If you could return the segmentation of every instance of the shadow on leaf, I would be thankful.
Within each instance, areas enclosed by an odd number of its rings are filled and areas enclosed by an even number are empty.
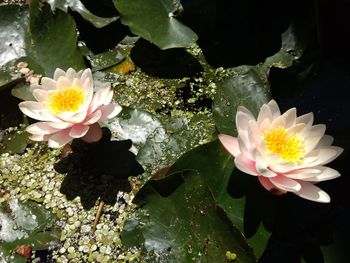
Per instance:
[[[79,195],[84,209],[90,209],[95,203],[98,197],[107,204],[113,205],[116,201],[118,191],[130,191],[131,189],[128,179],[131,176],[136,176],[143,173],[143,168],[135,159],[135,155],[128,150],[132,144],[131,140],[117,141],[110,141],[111,133],[107,128],[103,128],[103,137],[99,142],[88,144],[79,139],[73,141],[71,147],[73,152],[56,164],[55,170],[60,173],[68,173],[62,183],[60,191],[65,194],[68,200],[72,200]]]

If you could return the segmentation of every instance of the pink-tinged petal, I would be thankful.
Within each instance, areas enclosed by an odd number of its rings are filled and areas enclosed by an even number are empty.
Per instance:
[[[47,124],[53,128],[55,128],[61,130],[68,128],[72,126],[73,126],[73,124],[68,122],[46,122]]]
[[[241,136],[241,135],[237,138],[238,142],[238,145],[240,152],[248,158],[252,160],[254,159],[252,153],[252,148],[254,147],[251,147],[249,141],[248,136]],[[243,140],[243,137],[247,137],[247,139],[245,140]]]
[[[235,157],[240,154],[240,151],[237,138],[235,137],[224,134],[219,134],[218,137],[220,141],[229,153]]]
[[[277,176],[277,174],[269,169],[268,164],[260,154],[258,151],[255,151],[255,162],[256,169],[258,172],[260,174],[265,177],[273,177]]]
[[[281,115],[279,107],[275,100],[270,100],[270,102],[266,105],[270,108],[272,115],[272,117],[273,119],[279,117]]]
[[[99,121],[102,115],[102,114],[101,110],[98,110],[93,113],[87,116],[88,117],[84,120],[83,124],[86,125],[90,125],[95,123]]]
[[[268,122],[272,122],[272,113],[270,107],[266,104],[265,104],[261,107],[257,120],[258,126],[262,126],[261,125],[266,119],[270,121]]]
[[[248,113],[244,111],[240,110],[238,110],[236,116],[236,126],[239,134],[240,133],[246,131],[248,131],[247,130],[249,126],[250,121],[255,121],[254,117],[253,116],[250,112]]]
[[[321,173],[316,175],[313,177],[311,177],[304,179],[304,181],[317,182],[329,180],[334,179],[340,176],[340,174],[337,170],[327,167],[322,166],[323,169],[322,169]]]
[[[29,136],[29,139],[33,141],[48,141],[51,136],[52,136],[51,134],[47,134],[45,135],[33,135]]]
[[[98,109],[102,111],[102,115],[100,120],[98,121],[102,122],[107,121],[105,120],[111,119],[118,115],[121,112],[122,108],[120,105],[116,104],[110,104],[106,105],[103,105]]]
[[[301,189],[298,191],[293,193],[305,199],[318,202],[324,203],[328,203],[330,202],[330,198],[329,195],[318,187],[312,184],[312,183],[300,181]]]
[[[291,108],[282,115],[285,121],[285,127],[288,128],[294,125],[295,125],[296,119],[296,108]]]
[[[332,136],[328,135],[324,135],[321,139],[316,147],[331,146],[334,140],[334,138]]]
[[[98,89],[92,99],[90,106],[89,112],[93,112],[99,107],[102,105],[106,105],[109,104],[108,99],[109,101],[111,91],[110,86],[109,84]],[[113,93],[112,94],[113,96]]]
[[[62,76],[58,78],[56,86],[57,89],[61,89],[63,88],[70,87],[72,86],[72,82],[66,77],[64,76]]]
[[[69,68],[66,73],[65,76],[71,81],[72,81],[76,78],[78,78],[77,73],[73,68]]]
[[[51,90],[55,90],[56,88],[56,81],[50,78],[44,77],[41,80],[41,87],[43,90],[47,90],[47,91]]]
[[[26,131],[32,134],[37,135],[42,135],[51,134],[56,132],[60,130],[59,129],[54,128],[49,125],[45,122],[36,122],[36,123],[29,125],[26,129]]]
[[[65,76],[66,72],[59,68],[56,68],[55,72],[54,73],[54,80],[56,80],[56,81],[60,78],[58,77]]]
[[[278,188],[286,191],[293,192],[299,191],[301,188],[301,186],[299,182],[297,181],[284,176],[284,175],[279,174],[277,176],[269,178],[270,182]]]
[[[84,84],[86,80],[87,79],[91,80],[89,81],[92,82],[92,73],[90,68],[89,68],[87,69],[86,69],[82,72],[81,79]]]
[[[304,162],[303,167],[308,167],[318,165],[323,165],[328,163],[332,161],[338,157],[343,151],[343,149],[339,147],[335,146],[329,146],[325,147],[321,147],[317,148],[311,152],[307,155],[307,158],[311,157],[315,157],[316,158],[314,161],[308,162],[305,159]]]
[[[259,175],[255,167],[255,162],[249,159],[242,154],[239,154],[234,160],[236,167],[237,168],[241,171],[248,174],[257,176],[258,175]]]
[[[69,136],[69,130],[68,129],[58,132],[50,137],[48,141],[48,143],[49,147],[53,148],[57,148],[63,146],[72,140],[72,138],[73,137]]]
[[[39,89],[34,89],[32,93],[34,97],[38,102],[42,102],[47,101],[49,96],[49,92],[45,90]]]
[[[51,121],[55,122],[59,121],[59,120],[48,112],[46,107],[42,104],[38,102],[30,101],[25,101],[20,103],[19,102],[19,107],[22,112],[29,117],[40,121]]]
[[[69,136],[73,138],[79,138],[85,136],[89,129],[89,126],[80,124],[76,124],[74,125],[73,125],[69,132]]]
[[[64,121],[66,122],[75,123],[80,123],[86,118],[87,112],[85,111],[81,112],[62,112],[58,114],[58,117]]]
[[[89,129],[89,130],[86,135],[81,138],[83,140],[88,143],[91,143],[99,141],[102,137],[102,130],[99,124],[98,123],[94,123],[96,124],[91,125]]]
[[[269,179],[263,176],[258,176],[258,179],[260,183],[266,190],[271,191],[271,190],[276,188],[276,186],[271,183]]]
[[[300,116],[296,118],[296,124],[304,123],[305,125],[310,126],[312,125],[314,120],[314,116],[312,112],[305,114]]]

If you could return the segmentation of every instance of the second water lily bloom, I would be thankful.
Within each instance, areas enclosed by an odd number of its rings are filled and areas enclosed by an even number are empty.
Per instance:
[[[257,177],[262,186],[270,191],[275,190],[281,193],[291,192],[303,198],[314,201],[321,202],[330,202],[330,198],[328,194],[315,185],[315,183],[336,178],[341,175],[337,171],[324,165],[330,162],[336,158],[342,153],[343,149],[335,146],[331,146],[333,139],[330,135],[325,135],[326,126],[322,124],[313,125],[313,114],[310,113],[297,117],[295,108],[290,109],[281,115],[277,102],[273,100],[262,106],[258,115],[257,120],[249,110],[242,106],[238,107],[236,118],[236,125],[238,133],[237,137],[224,134],[219,134],[219,139],[224,146],[235,158],[234,162],[237,168],[246,173]]]
[[[36,101],[24,101],[19,104],[20,110],[26,115],[32,118],[40,121],[27,127],[26,131],[32,134],[30,138],[35,141],[48,141],[49,146],[56,148],[64,145],[75,138],[81,138],[87,142],[96,142],[101,138],[102,132],[99,123],[114,117],[122,110],[120,105],[111,103],[113,94],[109,83],[105,83],[99,87],[94,91],[92,74],[90,68],[77,72],[70,67],[66,72],[58,68],[56,68],[53,79],[45,77],[42,78],[41,85],[31,85],[32,93]]]

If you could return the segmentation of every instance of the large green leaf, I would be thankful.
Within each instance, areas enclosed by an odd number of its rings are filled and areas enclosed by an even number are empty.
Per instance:
[[[121,15],[121,22],[129,27],[133,33],[157,45],[159,48],[164,49],[182,47],[189,47],[196,41],[198,37],[191,29],[184,25],[176,19],[176,13],[182,11],[182,7],[179,0],[135,0],[131,1],[125,0],[112,0]]]
[[[65,12],[68,12],[68,8],[69,8],[74,11],[79,13],[83,18],[92,23],[95,27],[100,28],[104,27],[105,26],[118,19],[117,17],[106,18],[97,16],[91,13],[84,5],[81,1],[77,0],[43,0],[48,3],[49,3],[53,12],[57,9],[59,9]]]
[[[244,106],[250,110],[253,114],[257,115],[262,104],[268,102],[269,96],[269,89],[264,83],[260,76],[253,67],[247,66],[243,66],[229,70],[229,75],[217,83],[217,92],[214,99],[213,106],[213,115],[215,123],[219,132],[225,134],[236,135],[235,118],[238,105],[239,106]]]
[[[30,14],[29,39],[27,43],[27,54],[31,57],[44,69],[43,73],[47,76],[52,76],[55,69],[59,67],[65,70],[70,67],[77,69],[81,69],[85,67],[83,58],[77,46],[77,35],[76,26],[71,16],[58,9],[53,15],[48,5],[44,5],[39,10],[39,4],[38,0],[32,0],[30,3]]]
[[[183,175],[179,173],[161,180],[150,182],[141,190],[136,197],[141,208],[127,220],[122,235],[122,242],[128,246],[141,246],[146,254],[150,262],[174,262],[178,263],[193,262],[227,262],[227,251],[237,254],[236,262],[256,262],[255,258],[240,232],[236,230],[226,218],[224,213],[217,208],[214,200],[209,190],[205,179],[199,174],[193,172]]]
[[[2,224],[2,228],[0,230],[0,239],[2,242],[0,249],[4,254],[6,256],[10,255],[17,246],[25,244],[30,245],[32,250],[44,249],[48,249],[52,242],[59,242],[60,234],[54,228],[49,231],[44,231],[53,225],[52,224],[55,219],[54,215],[52,214],[44,208],[33,202],[20,203],[16,198],[8,201],[0,203],[0,220]]]
[[[118,137],[125,139],[131,139],[135,145],[139,148],[137,159],[142,165],[146,171],[153,172],[165,166],[170,165],[182,154],[187,151],[200,144],[204,137],[208,137],[211,132],[212,126],[210,121],[205,117],[195,116],[190,121],[185,118],[173,118],[166,116],[159,118],[147,112],[137,109],[130,109],[124,108],[122,112],[118,117],[115,122],[110,125],[111,130],[118,133]]]
[[[170,170],[168,174],[189,170],[196,171],[205,177],[208,183],[209,188],[212,193],[214,198],[217,203],[226,213],[232,222],[241,232],[245,234],[249,243],[253,248],[256,255],[260,257],[264,251],[270,234],[265,228],[261,222],[264,219],[272,217],[271,208],[267,209],[261,215],[259,211],[271,206],[271,202],[261,190],[263,189],[254,188],[254,183],[248,187],[252,191],[245,191],[247,184],[244,179],[248,179],[249,175],[242,175],[248,178],[239,178],[244,180],[234,180],[230,176],[239,177],[236,173],[232,173],[234,167],[233,158],[224,148],[218,140],[206,144],[198,147],[186,153],[177,160]],[[233,187],[241,190],[242,194],[234,197],[228,193],[234,191]],[[254,205],[260,206],[262,202],[266,204],[257,209]],[[247,198],[250,198],[247,204]]]

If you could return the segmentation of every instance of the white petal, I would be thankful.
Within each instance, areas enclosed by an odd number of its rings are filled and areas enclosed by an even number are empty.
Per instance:
[[[38,102],[30,101],[25,101],[18,104],[20,109],[23,113],[31,118],[41,121],[51,121],[55,122],[60,120],[58,119],[48,112],[47,108],[45,106]]]
[[[41,86],[43,90],[55,90],[56,88],[56,81],[50,78],[44,77],[41,80]]]
[[[41,135],[36,135],[32,134],[34,135],[29,136],[29,139],[33,141],[48,141],[51,136],[52,136],[51,134]]]
[[[78,138],[82,137],[88,132],[89,128],[89,126],[80,124],[76,124],[74,125],[73,125],[69,132],[69,136],[74,138]]]
[[[258,175],[258,173],[256,170],[255,166],[255,162],[249,159],[245,156],[243,154],[239,154],[234,160],[236,167],[237,168],[243,172],[252,175]]]
[[[245,131],[247,130],[250,121],[253,120],[255,121],[255,119],[251,112],[249,110],[242,106],[239,106],[237,110],[236,117],[235,122],[236,120],[236,125],[238,132]]]
[[[277,173],[286,173],[290,171],[294,170],[298,168],[298,166],[297,164],[284,161],[279,161],[281,162],[274,162],[270,163],[269,161],[269,165],[270,169]]]
[[[66,144],[72,140],[72,136],[71,138],[69,135],[68,129],[61,131],[53,135],[49,138],[48,143],[49,147],[56,148],[60,147]]]
[[[294,126],[296,121],[296,108],[291,108],[282,115],[285,121],[285,125],[284,127],[288,128]]]
[[[118,115],[121,112],[122,108],[120,105],[116,104],[107,104],[109,105],[104,105],[99,108],[100,111],[101,109],[102,114],[101,119],[98,121],[102,122],[107,121],[105,120],[111,119]]]
[[[308,178],[312,178],[320,174],[321,174],[323,166],[314,166],[316,167],[309,168],[297,169],[284,174],[284,176],[288,177],[292,179],[303,180],[307,180]]]
[[[307,125],[308,126],[312,125],[314,120],[314,116],[312,112],[305,114],[300,116],[296,118],[296,124],[303,123]]]
[[[89,79],[92,84],[93,77],[92,79],[92,73],[90,68],[86,69],[82,72],[81,78],[83,84],[84,82],[85,84],[86,79]]]
[[[238,138],[238,144],[240,153],[241,153],[246,156],[250,159],[252,160],[254,159],[252,153],[252,151],[253,147],[251,147],[249,141],[248,136],[243,136],[247,138],[244,140],[242,136],[241,137],[241,133]]]
[[[272,113],[270,107],[266,104],[265,104],[261,107],[257,120],[258,126],[262,126],[261,125],[266,119],[270,121],[271,123],[272,121]]]
[[[72,86],[75,87],[83,87],[83,84],[81,80],[76,78],[75,77],[72,81]]]
[[[279,106],[278,105],[275,100],[272,100],[267,104],[271,111],[272,115],[273,120],[275,118],[276,118],[281,115],[280,112]]]
[[[65,76],[71,81],[72,81],[76,78],[78,77],[77,74],[77,73],[73,68],[69,68],[66,73]]]
[[[301,186],[298,181],[294,180],[284,176],[280,174],[276,176],[268,179],[271,181],[272,185],[273,184],[278,188],[286,191],[295,192],[300,190],[301,188]]]
[[[49,125],[45,122],[36,122],[36,123],[29,125],[26,129],[26,131],[32,134],[38,135],[42,135],[51,134],[56,132],[60,130],[55,128],[54,128]]]
[[[259,153],[258,151],[255,151],[255,162],[256,169],[258,172],[260,174],[265,177],[272,177],[277,176],[277,174],[269,169],[268,166],[268,164],[264,159]]]
[[[70,127],[74,124],[67,122],[47,122],[48,125],[54,128],[62,130],[63,129],[65,129]]]
[[[340,155],[343,151],[343,149],[339,147],[335,146],[328,146],[324,147],[319,147],[314,150],[307,155],[307,158],[311,157],[315,157],[316,158],[314,161],[308,162],[305,160],[303,165],[301,166],[306,167],[308,167],[318,165],[323,165],[328,163],[332,161]]]
[[[288,129],[288,133],[291,134],[298,134],[304,137],[303,134],[305,134],[306,130],[308,130],[308,126],[307,125],[303,123],[298,123],[300,124],[297,124]]]
[[[298,191],[293,193],[303,198],[313,201],[325,203],[329,203],[330,202],[330,198],[329,195],[318,187],[312,184],[312,183],[300,181],[301,189]]]
[[[328,135],[324,135],[319,142],[317,146],[318,147],[327,146],[331,146],[334,140],[332,136]]]
[[[87,113],[86,111],[80,112],[71,112],[65,111],[67,112],[62,112],[58,114],[59,118],[61,118],[63,121],[73,123],[79,123],[83,122],[83,121],[86,117]]]
[[[226,149],[231,155],[236,156],[240,154],[240,152],[237,138],[235,137],[224,134],[219,134],[218,137],[220,141]]]
[[[66,72],[59,68],[56,68],[55,72],[54,73],[54,80],[56,80],[56,81],[60,78],[58,77],[65,76]]]
[[[323,166],[324,169],[320,172],[322,173],[315,175],[317,176],[311,177],[304,179],[304,181],[317,182],[329,180],[334,179],[340,176],[340,174],[337,170],[327,167],[325,167]]]
[[[98,110],[93,113],[87,116],[83,123],[85,125],[90,125],[95,123],[99,121],[102,115],[102,114],[101,110]]]
[[[62,77],[59,77],[56,84],[56,88],[58,89],[67,88],[65,87],[70,87],[72,86],[72,82],[66,77],[64,76],[60,76]]]
[[[90,106],[89,112],[93,112],[99,107],[102,105],[107,105],[110,101],[108,102],[109,99],[111,99],[111,95],[110,97],[111,91],[110,86],[107,82],[108,86],[106,85],[98,89],[92,99]],[[113,92],[112,95],[113,97]],[[105,103],[106,102],[108,103]]]
[[[271,129],[282,127],[286,127],[286,122],[284,116],[283,117],[282,115],[278,117],[273,120],[271,124]]]
[[[35,98],[38,102],[43,102],[47,101],[50,93],[48,91],[41,89],[34,89],[32,93]]]

